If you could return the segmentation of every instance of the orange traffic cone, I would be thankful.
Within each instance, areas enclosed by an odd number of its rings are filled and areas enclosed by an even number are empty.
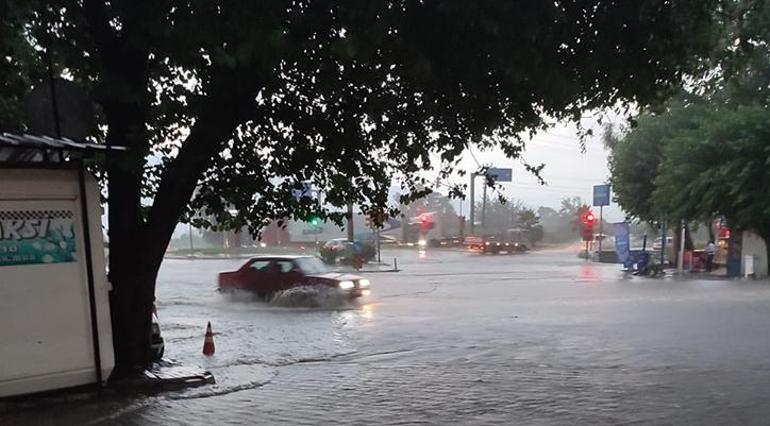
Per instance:
[[[215,346],[213,338],[213,334],[210,321],[208,323],[204,340],[203,351],[203,355],[210,356],[214,355],[215,351]]]

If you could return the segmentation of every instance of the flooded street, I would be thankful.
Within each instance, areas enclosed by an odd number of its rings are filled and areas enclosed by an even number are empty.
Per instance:
[[[369,274],[373,294],[352,303],[328,303],[318,308],[277,306],[241,297],[223,296],[215,291],[216,273],[237,268],[244,260],[166,260],[158,282],[158,313],[166,342],[166,357],[188,365],[199,365],[212,371],[218,382],[212,386],[131,399],[108,396],[101,401],[87,396],[50,398],[39,401],[0,405],[0,424],[352,424],[761,424],[770,414],[770,285],[766,282],[624,278],[617,265],[586,263],[569,252],[544,252],[513,256],[485,256],[446,251],[430,251],[422,257],[411,251],[392,250],[383,257],[398,257],[402,272]],[[217,355],[207,359],[200,354],[207,321],[212,322]]]

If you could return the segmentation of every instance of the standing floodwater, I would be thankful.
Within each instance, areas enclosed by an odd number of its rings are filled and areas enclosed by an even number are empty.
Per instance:
[[[65,402],[50,400],[24,405],[0,405],[0,424],[82,424],[94,420],[108,424],[207,424],[238,423],[261,424],[619,424],[748,424],[769,417],[770,383],[770,338],[770,285],[766,282],[654,279],[623,276],[616,265],[596,264],[559,254],[533,253],[517,256],[484,256],[453,252],[427,252],[424,256],[398,251],[402,273],[371,274],[372,295],[339,305],[306,289],[288,292],[270,303],[249,299],[230,299],[214,291],[217,272],[234,268],[240,260],[168,260],[161,273],[158,291],[158,313],[167,345],[167,356],[185,364],[200,365],[214,372],[217,385],[148,397],[109,397],[99,402],[88,398]],[[217,353],[208,359],[200,354],[207,321],[212,321]]]

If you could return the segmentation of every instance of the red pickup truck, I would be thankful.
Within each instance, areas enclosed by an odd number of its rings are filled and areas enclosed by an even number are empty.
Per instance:
[[[220,291],[227,292],[238,290],[244,290],[253,292],[262,297],[268,297],[277,292],[295,287],[306,286],[324,286],[336,289],[354,298],[369,294],[370,283],[368,279],[357,275],[329,272],[324,265],[318,258],[307,256],[262,256],[249,259],[242,267],[235,271],[220,273],[218,277],[218,286]]]

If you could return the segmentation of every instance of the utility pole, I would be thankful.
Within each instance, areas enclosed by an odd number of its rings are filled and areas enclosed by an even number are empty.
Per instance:
[[[476,174],[471,172],[470,177],[470,205],[469,209],[470,225],[470,235],[475,235],[475,180]]]
[[[191,222],[188,222],[189,243],[191,254],[194,249],[193,244],[193,242],[192,227]]]
[[[661,246],[660,263],[661,267],[665,267],[665,255],[667,235],[667,223],[666,214],[664,211],[661,223]]]
[[[487,190],[486,177],[484,181],[483,192],[482,210],[481,217],[481,222],[482,230],[486,231],[486,223],[485,218],[487,199]]]
[[[685,229],[685,223],[683,219],[681,222],[680,249],[678,255],[678,269],[679,273],[683,273],[684,269],[683,261],[684,261],[685,238],[686,234]]]
[[[602,247],[602,243],[604,238],[603,231],[603,205],[600,205],[600,222],[598,250],[598,255],[600,260],[601,259]]]
[[[347,227],[347,237],[349,242],[353,242],[354,240],[353,217],[353,206],[352,202],[347,204],[347,220],[348,218]]]

